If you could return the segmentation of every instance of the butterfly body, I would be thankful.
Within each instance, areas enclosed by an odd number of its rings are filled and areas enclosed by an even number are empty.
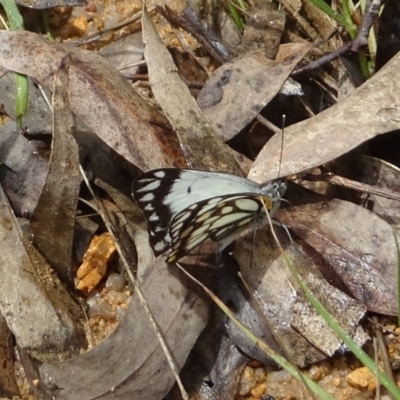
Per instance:
[[[192,170],[172,169],[160,169],[146,172],[133,183],[133,196],[145,214],[148,224],[151,244],[156,255],[161,254],[171,248],[167,261],[174,262],[186,254],[192,249],[207,239],[218,242],[221,248],[225,247],[243,231],[250,227],[259,220],[265,206],[272,215],[279,206],[280,199],[286,187],[286,183],[276,182],[261,186],[247,179],[224,173]]]

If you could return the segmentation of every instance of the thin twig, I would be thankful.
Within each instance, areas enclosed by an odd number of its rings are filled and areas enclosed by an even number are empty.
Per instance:
[[[197,41],[203,45],[205,49],[209,52],[211,56],[215,58],[218,62],[222,64],[231,59],[231,56],[228,51],[221,42],[211,28],[205,28],[192,8],[188,6],[182,12],[178,14],[173,11],[166,5],[164,7],[158,6],[157,9],[160,14],[170,23],[183,29],[195,37]]]
[[[375,337],[373,337],[373,343],[374,357],[374,361],[376,365],[379,366],[379,357],[378,354],[379,354],[377,342],[377,338]],[[375,398],[376,400],[381,399],[380,395],[381,393],[380,382],[378,381],[379,377],[379,367],[377,369],[377,373],[378,371],[376,378],[377,378],[376,389],[376,393]]]
[[[320,67],[349,52],[352,46],[353,42],[351,41],[338,48],[330,53],[323,56],[317,60],[313,61],[306,65],[302,67],[296,69],[292,72],[290,76],[295,79],[297,77],[303,74],[312,70]]]
[[[393,372],[391,367],[386,345],[383,336],[382,330],[377,317],[375,315],[372,319],[375,329],[374,329],[377,341],[379,352],[380,355],[383,362],[385,372],[388,376],[390,379],[394,380]]]
[[[281,132],[281,129],[275,125],[270,121],[261,115],[259,113],[256,118],[258,122],[259,122],[270,130],[275,133]]]
[[[311,175],[303,176],[302,179],[310,181],[323,181],[331,183],[335,185],[344,187],[352,189],[357,191],[375,195],[383,197],[394,200],[400,201],[400,193],[392,190],[381,188],[352,180],[339,176],[329,172],[321,175]]]
[[[364,15],[356,37],[352,42],[351,51],[358,52],[362,48],[368,46],[368,37],[370,29],[375,19],[378,15],[383,0],[368,0],[366,6]]]
[[[103,29],[91,35],[74,40],[69,41],[64,43],[65,45],[74,46],[80,46],[98,40],[108,32],[117,30],[126,26],[141,19],[142,15],[142,11],[135,14],[130,18],[118,24]],[[148,12],[151,13],[155,11],[155,7],[149,7]]]
[[[127,274],[130,280],[133,285],[141,303],[144,308],[149,319],[156,334],[172,371],[174,375],[181,392],[181,394],[184,400],[189,400],[189,397],[179,376],[179,372],[170,353],[167,345],[159,329],[153,314],[149,307],[147,302],[134,275],[129,267],[128,262],[115,236],[111,225],[107,217],[102,203],[98,200],[82,167],[80,165],[80,172],[92,197],[98,208],[99,214],[102,218],[108,231],[114,240],[118,253]]]

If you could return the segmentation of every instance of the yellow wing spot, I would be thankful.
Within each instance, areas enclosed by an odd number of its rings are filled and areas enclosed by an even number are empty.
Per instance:
[[[180,239],[184,238],[189,235],[193,231],[194,227],[192,224],[191,226],[190,226],[183,231],[180,235]]]
[[[267,210],[271,210],[273,206],[273,203],[271,198],[267,196],[260,195],[259,198],[261,198],[262,202],[265,206]]]
[[[221,210],[221,214],[228,214],[233,212],[234,210],[235,209],[231,206],[224,206]]]
[[[209,218],[212,214],[212,212],[210,211],[208,211],[204,213],[199,217],[197,218],[197,222],[201,222]]]
[[[250,222],[254,219],[250,217],[248,218],[243,220],[238,223],[238,227],[241,227],[246,225],[250,223]]]
[[[244,212],[240,213],[238,212],[233,215],[225,215],[221,217],[217,220],[211,224],[211,229],[216,229],[224,227],[226,225],[228,225],[236,223],[236,221],[246,217],[249,214]]]
[[[167,262],[169,263],[173,263],[172,262],[176,261],[176,255],[177,251],[172,251],[167,258]]]

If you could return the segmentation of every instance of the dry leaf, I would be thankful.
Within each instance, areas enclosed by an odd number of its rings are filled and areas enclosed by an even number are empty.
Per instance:
[[[127,251],[127,257],[131,254],[135,256],[136,272],[136,279],[141,282],[148,268],[154,268],[155,257],[153,251],[150,246],[146,221],[137,204],[133,202],[131,196],[128,197],[103,181],[96,179],[95,184],[103,189],[112,199],[115,204],[103,201],[103,205],[107,209],[109,217],[115,230],[115,234],[120,242]]]
[[[2,314],[7,320],[8,325],[15,336],[17,343],[21,348],[26,349],[37,358],[41,360],[52,360],[76,354],[82,347],[86,347],[86,342],[82,328],[78,325],[76,320],[81,314],[80,310],[67,293],[42,257],[24,237],[22,232],[3,191],[0,188],[0,210],[2,223],[0,227],[0,241],[5,244],[0,254],[0,265],[2,278],[0,282],[0,302]]]
[[[272,349],[279,354],[281,354],[281,350],[273,336],[271,327],[267,325],[265,319],[258,314],[259,309],[257,304],[253,304],[258,300],[248,296],[247,293],[242,293],[247,290],[239,280],[238,273],[238,265],[231,259],[225,256],[224,261],[224,268],[219,271],[219,276],[217,276],[218,288],[218,296],[224,303],[228,305],[236,317],[254,334],[265,342]],[[247,355],[252,358],[272,367],[277,367],[276,363],[262,350],[251,341],[241,329],[234,324],[235,323],[226,317],[225,327],[227,332],[233,343]],[[258,294],[255,294],[256,299]]]
[[[38,86],[32,79],[28,78],[28,107],[23,119],[24,126],[26,126],[29,134],[33,134],[37,133],[42,135],[45,134],[51,135],[52,131],[52,115],[47,103]],[[15,108],[17,94],[15,74],[10,72],[3,75],[1,74],[6,71],[1,68],[0,87],[1,98],[5,113],[13,120],[16,121],[16,106]],[[43,87],[42,88],[50,102],[51,96],[50,91]]]
[[[282,35],[285,27],[286,19],[286,12],[282,9],[278,9],[277,3],[267,2],[261,2],[257,3],[254,3],[250,10],[250,12],[246,19],[241,45],[237,49],[240,55],[259,49],[263,49],[267,58],[274,59],[278,51],[282,39]]]
[[[48,42],[39,35],[25,31],[0,31],[0,66],[33,77],[43,84],[53,90],[54,86],[54,77],[64,56],[68,53],[72,54],[69,78],[69,101],[72,112],[76,115],[111,148],[131,163],[143,170],[153,169],[162,166],[186,166],[186,161],[181,152],[179,143],[166,118],[148,105],[107,61],[95,53]]]
[[[238,59],[225,64],[216,70],[200,93],[197,100],[204,114],[219,135],[226,141],[230,140],[249,124],[272,99],[278,93],[291,72],[312,46],[307,44],[285,45],[286,49],[290,49],[288,55],[283,61],[277,62],[266,58],[262,49],[245,55]]]
[[[389,224],[372,212],[352,203],[335,199],[328,202],[309,204],[295,207],[291,210],[280,210],[278,219],[301,237],[324,258],[349,291],[354,298],[366,305],[368,310],[387,315],[397,315],[397,251],[395,242],[394,231]]]
[[[258,230],[255,241],[250,237],[247,241],[242,240],[235,246],[235,255],[240,265],[241,270],[246,281],[255,292],[265,318],[273,329],[273,333],[276,340],[291,356],[300,367],[324,359],[328,355],[333,355],[342,345],[341,341],[328,326],[326,322],[309,303],[302,291],[297,285],[278,248],[272,244],[273,240],[269,234],[269,226]],[[338,320],[341,325],[358,344],[362,345],[367,338],[359,327],[359,321],[364,315],[366,310],[363,305],[328,284],[322,276],[313,261],[294,243],[289,242],[286,232],[282,231],[280,237],[286,253],[305,283],[324,306]]]
[[[149,79],[153,92],[161,107],[178,134],[181,146],[187,158],[187,166],[202,170],[227,171],[241,175],[242,172],[232,156],[232,151],[223,144],[204,117],[195,100],[192,96],[187,86],[182,81],[178,74],[177,69],[170,54],[160,39],[153,25],[146,12],[142,14],[143,39],[146,45],[145,56],[149,73]]]
[[[47,171],[48,173],[48,163],[39,155],[37,150],[34,145],[27,140],[24,136],[20,134],[20,129],[14,121],[9,121],[0,128],[0,159],[2,163],[2,184],[16,215],[20,217],[30,217],[35,208],[45,182]]]
[[[258,155],[252,167],[248,177],[256,182],[261,183],[277,178],[279,168],[281,177],[294,174],[325,163],[336,158],[375,136],[399,129],[400,125],[400,72],[398,66],[400,59],[400,52],[375,75],[342,101],[322,112],[314,117],[285,128],[283,146],[281,134],[277,134],[269,141]]]
[[[356,171],[357,179],[367,184],[374,185],[396,192],[400,192],[400,169],[394,165],[376,158],[364,156],[357,157],[353,155],[352,160],[353,171],[354,169]],[[400,224],[400,205],[399,201],[394,200],[375,195],[371,195],[368,199],[369,203],[372,204],[372,211],[390,224],[399,232]]]
[[[14,396],[19,396],[20,394],[17,384],[15,370],[14,338],[12,334],[7,325],[6,319],[0,314],[0,362],[2,366],[2,373],[0,374],[0,378],[1,396],[6,396],[11,399]]]
[[[162,399],[174,383],[175,379],[169,367],[164,354],[144,309],[139,300],[138,296],[134,295],[124,316],[114,332],[100,345],[89,352],[62,363],[44,364],[40,367],[41,380],[48,394],[60,400],[102,399],[135,400]],[[196,289],[181,275],[175,270],[171,270],[164,267],[165,260],[160,260],[150,271],[141,288],[177,365],[182,368],[188,354],[207,320],[207,308],[202,300],[195,294]]]
[[[55,89],[53,97],[53,132],[52,149],[46,181],[39,199],[31,218],[31,225],[34,236],[34,245],[45,257],[50,263],[63,281],[72,284],[73,280],[71,272],[72,252],[75,219],[81,180],[82,180],[79,170],[79,151],[78,146],[71,132],[73,123],[66,92],[69,85],[68,76],[69,72],[70,60],[68,56],[63,61],[57,73],[55,81]]]
[[[144,45],[141,32],[136,32],[136,33],[125,36],[113,42],[101,49],[99,53],[101,55],[107,60],[118,70],[125,76],[136,74],[139,67],[138,62],[143,59]]]

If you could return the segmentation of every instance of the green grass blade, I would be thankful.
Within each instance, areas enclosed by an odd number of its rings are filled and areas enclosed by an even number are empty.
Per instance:
[[[282,249],[283,256],[294,277],[304,292],[311,304],[317,309],[320,314],[326,321],[328,325],[340,338],[348,347],[352,352],[361,362],[365,366],[378,378],[379,373],[379,380],[386,388],[396,399],[400,399],[400,390],[394,382],[385,374],[381,371],[378,372],[378,368],[372,359],[353,341],[321,304],[313,295],[297,273],[291,261]]]
[[[22,127],[22,117],[26,112],[28,105],[28,81],[26,76],[17,73],[15,74],[16,92],[16,121],[19,126]],[[3,7],[6,13],[8,20],[9,25],[11,30],[23,30],[24,28],[23,19],[16,4],[14,0],[0,0],[0,3]]]
[[[221,309],[232,321],[252,342],[266,353],[271,358],[294,377],[300,381],[300,382],[305,381],[310,389],[317,395],[326,400],[335,400],[335,398],[327,392],[315,382],[305,375],[300,376],[298,370],[291,365],[286,359],[275,352],[265,343],[260,338],[255,335],[234,316],[229,308],[205,286],[202,283],[192,276],[183,268],[177,263],[176,265],[189,277],[203,288],[206,292]]]
[[[323,0],[311,0],[309,1],[313,4],[326,14],[332,18],[344,27],[349,33],[352,38],[353,34],[355,38],[356,32],[356,28],[352,21],[349,21],[344,17],[335,11]]]
[[[16,4],[14,0],[0,0],[0,3],[3,7],[6,13],[8,20],[9,26],[11,30],[24,30],[23,18],[22,17]]]
[[[345,20],[346,20],[350,27],[351,25],[352,27],[352,29],[348,29],[346,28],[352,40],[353,39],[356,37],[357,33],[356,29],[353,23],[350,7],[347,0],[344,0],[342,3],[343,11]]]
[[[16,122],[21,129],[23,127],[22,122],[22,118],[25,114],[28,107],[28,80],[26,75],[22,75],[17,73],[15,73],[16,95]]]
[[[236,8],[229,2],[228,1],[227,5],[229,12],[239,32],[243,32],[245,27],[245,26]]]

